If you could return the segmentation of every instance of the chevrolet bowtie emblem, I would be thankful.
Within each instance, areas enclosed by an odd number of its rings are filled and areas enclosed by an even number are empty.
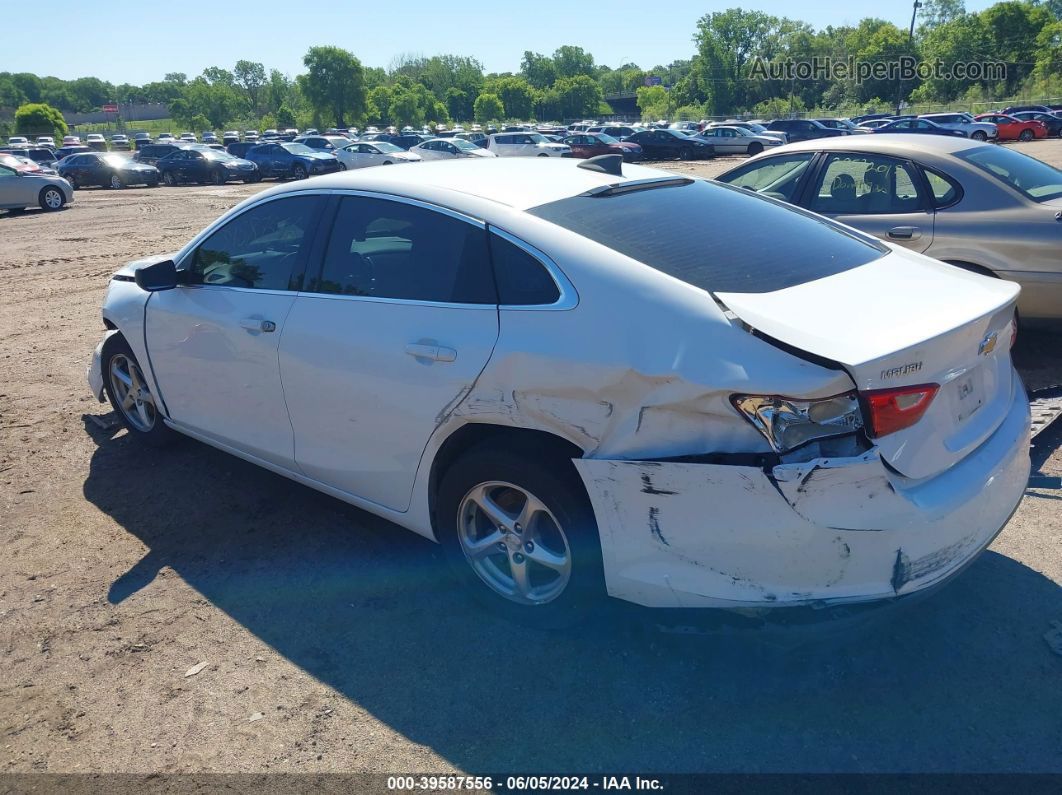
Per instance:
[[[978,355],[986,355],[992,352],[996,345],[998,337],[998,332],[993,332],[985,337],[981,342],[978,348]]]

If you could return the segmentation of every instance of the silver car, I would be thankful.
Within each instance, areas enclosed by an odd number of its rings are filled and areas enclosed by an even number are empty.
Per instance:
[[[1011,149],[959,137],[898,135],[813,140],[776,148],[718,176],[718,180],[764,194],[835,219],[892,243],[975,272],[1017,282],[1023,287],[1018,306],[1023,319],[1062,320],[1062,170]]]
[[[61,177],[28,170],[18,159],[8,155],[0,155],[0,209],[5,209],[12,213],[20,212],[26,208],[39,206],[46,211],[58,210],[73,199],[73,192],[69,183]]]
[[[707,127],[703,132],[696,133],[692,136],[711,144],[715,147],[715,151],[720,154],[741,154],[756,155],[768,149],[782,145],[782,141],[778,138],[757,134],[739,126],[720,126]]]
[[[995,124],[988,122],[978,122],[971,114],[964,112],[956,112],[952,113],[940,113],[922,114],[919,118],[926,119],[948,129],[960,130],[968,137],[979,141],[995,140],[998,135],[998,130]]]

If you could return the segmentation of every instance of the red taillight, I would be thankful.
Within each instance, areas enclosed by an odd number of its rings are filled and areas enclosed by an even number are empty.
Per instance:
[[[870,436],[879,437],[887,435],[911,426],[920,420],[939,390],[939,384],[922,384],[920,385],[874,390],[861,393],[867,407],[867,430]]]

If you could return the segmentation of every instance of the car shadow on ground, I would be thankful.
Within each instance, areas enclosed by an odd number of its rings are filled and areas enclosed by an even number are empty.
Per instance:
[[[396,526],[197,442],[183,440],[161,452],[142,447],[124,433],[85,423],[97,445],[83,494],[151,550],[109,587],[112,604],[135,600],[163,565],[275,650],[412,741],[430,747],[457,768],[472,771],[941,771],[1062,770],[1062,658],[1052,655],[1043,638],[1053,619],[1062,619],[1062,588],[1027,566],[990,551],[945,589],[850,643],[780,653],[732,638],[661,635],[624,609],[579,632],[546,632],[517,627],[483,611],[449,587],[436,546]]]

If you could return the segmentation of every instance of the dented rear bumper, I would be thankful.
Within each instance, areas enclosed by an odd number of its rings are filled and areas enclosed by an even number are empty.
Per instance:
[[[814,460],[765,468],[700,463],[579,459],[575,462],[592,502],[599,526],[608,594],[645,606],[742,608],[871,602],[904,596],[937,585],[963,568],[987,546],[1007,522],[1024,492],[1029,473],[1029,406],[1023,389],[1018,385],[1006,419],[988,440],[951,469],[918,483],[898,475],[872,450],[859,457]]]

